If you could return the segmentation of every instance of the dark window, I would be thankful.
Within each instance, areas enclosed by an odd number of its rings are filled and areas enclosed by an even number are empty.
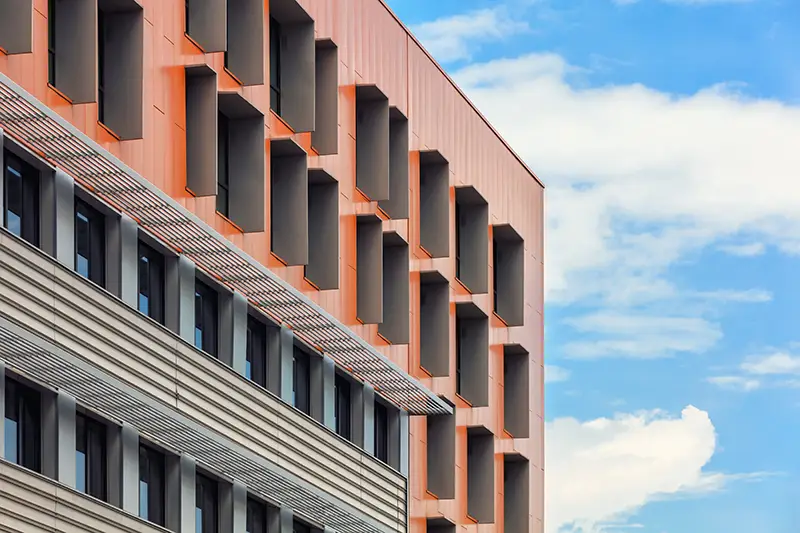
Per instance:
[[[337,434],[349,440],[351,437],[351,386],[349,381],[338,373],[335,378],[335,404],[334,408],[335,418],[335,429]]]
[[[75,204],[75,268],[78,273],[101,286],[105,284],[105,217],[82,200],[76,199]]]
[[[216,210],[228,218],[229,215],[229,136],[228,119],[224,114],[220,113],[218,115],[218,183],[216,203]]]
[[[165,526],[165,466],[164,455],[147,446],[140,445],[139,452],[139,517],[161,526]]]
[[[497,240],[493,240],[493,247],[492,245],[493,253],[492,261],[493,287],[493,309],[496,313],[497,309],[497,298],[498,290],[497,292],[498,280],[498,256],[499,258],[498,249],[498,244]]]
[[[104,91],[105,83],[106,27],[106,14],[102,9],[98,9],[98,98],[98,121],[104,124],[105,108],[105,96]]]
[[[195,515],[196,525],[195,527],[196,533],[217,533],[217,483],[205,476],[197,473],[196,480],[196,510]]]
[[[460,230],[462,223],[460,213],[459,204],[460,203],[456,202],[455,207],[455,274],[456,278],[460,278],[460,250],[461,246],[460,235]]]
[[[4,151],[5,160],[4,201],[4,225],[9,231],[36,246],[39,246],[39,175],[35,169],[8,151]]]
[[[269,28],[270,34],[270,108],[279,114],[281,113],[281,59],[280,46],[281,36],[280,25],[274,18],[270,18],[270,24]]]
[[[196,279],[195,294],[195,346],[213,356],[217,357],[217,334],[218,320],[217,307],[218,293]]]
[[[388,415],[386,407],[382,404],[376,401],[374,405],[374,435],[375,457],[384,462],[388,462]]]
[[[456,359],[456,393],[461,395],[462,389],[462,352],[461,348],[462,340],[462,334],[463,324],[461,319],[457,315],[456,320],[455,353]]]
[[[56,0],[48,0],[48,83],[54,87],[56,84],[56,14]]]
[[[294,406],[306,414],[310,414],[310,387],[309,356],[295,346],[293,353],[293,390],[292,401]]]
[[[184,10],[185,18],[185,33],[189,34],[190,30],[190,0],[185,0]]]
[[[102,500],[106,500],[106,429],[104,425],[93,419],[78,412],[76,419],[76,490],[85,493]]]
[[[310,527],[306,525],[296,521],[294,521],[293,524],[293,533],[309,533],[311,532]]]
[[[251,498],[248,498],[247,503],[246,528],[246,533],[266,533],[266,506],[263,504]]]
[[[266,388],[266,326],[255,318],[248,315],[246,357],[246,377],[261,386]]]
[[[40,409],[40,396],[38,392],[15,381],[6,378],[5,385],[4,453],[6,460],[34,471],[40,472],[41,443],[40,438],[41,420]]]
[[[139,311],[164,325],[164,256],[140,241],[139,246],[138,277],[138,307]]]

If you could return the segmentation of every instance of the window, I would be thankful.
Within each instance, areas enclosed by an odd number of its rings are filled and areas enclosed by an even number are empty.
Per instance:
[[[75,268],[79,274],[101,286],[105,284],[105,223],[103,215],[83,201],[76,198],[75,205]]]
[[[76,490],[102,500],[106,500],[106,429],[104,425],[97,421],[78,412],[76,419]]]
[[[217,325],[217,301],[218,297],[217,293],[205,284],[196,279],[195,294],[195,345],[198,349],[202,350],[215,357],[217,356]]]
[[[8,151],[4,151],[5,164],[4,197],[4,225],[9,231],[36,246],[39,244],[39,178],[36,170]]]
[[[298,409],[307,414],[310,414],[310,392],[309,385],[310,381],[309,362],[309,356],[295,347],[293,355],[293,383],[292,404]]]
[[[293,533],[309,533],[311,532],[310,527],[302,523],[295,521],[293,523]]]
[[[105,71],[106,43],[106,14],[102,9],[98,9],[98,63],[98,121],[105,124]]]
[[[281,36],[280,25],[274,18],[270,18],[270,23],[269,27],[270,35],[270,108],[280,115],[281,111],[281,61],[280,46]]]
[[[246,377],[261,386],[266,388],[266,326],[255,318],[248,315],[246,356]]]
[[[48,25],[48,83],[52,86],[56,86],[56,4],[55,6],[57,0],[48,0],[48,13],[47,17]]]
[[[222,113],[218,113],[218,181],[216,203],[216,210],[226,217],[230,217],[229,200],[229,125],[228,118]]]
[[[456,360],[456,393],[461,395],[462,391],[462,338],[464,326],[463,321],[457,315],[456,320],[455,352]]]
[[[498,282],[499,278],[498,257],[498,248],[497,241],[495,240],[492,247],[492,254],[493,276],[493,310],[497,311],[498,305]]]
[[[185,14],[185,33],[189,34],[190,30],[190,0],[185,0],[184,10]]]
[[[375,456],[378,459],[386,463],[388,462],[388,417],[387,408],[382,404],[376,401],[374,405],[374,434]]]
[[[40,434],[41,422],[39,394],[32,389],[10,379],[6,379],[5,397],[4,441],[5,459],[10,462],[40,473],[40,463],[41,445]]]
[[[246,533],[266,533],[266,506],[263,504],[251,498],[248,498],[247,503],[246,528]]]
[[[337,373],[335,379],[335,404],[334,408],[335,422],[335,430],[337,434],[349,440],[351,437],[351,386],[348,380]]]
[[[217,483],[205,476],[198,473],[196,477],[196,494],[195,529],[196,533],[217,533]]]
[[[461,247],[460,230],[462,223],[459,202],[456,202],[455,207],[455,274],[456,278],[461,278],[461,264],[460,257]]]
[[[162,255],[140,241],[139,246],[138,275],[138,307],[139,311],[164,325],[164,259]]]
[[[139,450],[139,517],[161,526],[165,526],[165,466],[164,455],[147,446],[140,445]]]

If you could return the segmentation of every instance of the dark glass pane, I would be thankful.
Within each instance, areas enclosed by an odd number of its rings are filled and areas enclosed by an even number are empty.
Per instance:
[[[164,259],[162,255],[143,243],[139,243],[139,255],[138,278],[139,292],[138,307],[140,311],[154,319],[160,323],[164,324],[164,289],[163,285],[164,273]]]
[[[261,386],[266,388],[266,328],[264,324],[252,317],[248,317],[247,338],[247,368],[246,366],[247,377]]]
[[[148,256],[140,252],[139,263],[139,296],[138,307],[141,312],[149,316],[150,312],[149,300],[150,290],[150,264]]]
[[[388,417],[386,407],[380,403],[376,402],[374,406],[374,424],[375,436],[374,440],[375,448],[375,457],[384,462],[388,462]]]
[[[228,171],[229,167],[228,156],[229,147],[228,126],[228,119],[223,113],[218,113],[218,180],[217,203],[217,210],[225,216],[229,216],[229,205],[228,196],[229,178]]]
[[[10,160],[6,167],[6,189],[5,193],[6,209],[6,228],[12,233],[18,236],[22,237],[23,197],[23,180],[21,172]]]
[[[140,446],[139,484],[140,501],[139,506],[139,517],[159,525],[164,526],[165,505],[164,494],[164,455],[146,446]]]
[[[296,348],[294,349],[293,376],[293,403],[296,408],[307,414],[310,412],[309,381],[309,362],[308,355]]]
[[[195,334],[194,343],[197,348],[203,350],[203,298],[199,291],[196,291],[195,298]]]
[[[76,416],[76,489],[81,492],[86,493],[86,473],[87,469],[86,444],[86,422],[85,417],[80,414]]]
[[[266,506],[256,501],[248,498],[247,505],[246,528],[246,533],[266,533]]]
[[[343,377],[337,374],[335,380],[335,418],[336,416],[335,425],[337,434],[350,440],[351,434],[350,409],[351,411],[350,383]]]
[[[75,268],[78,273],[99,285],[104,287],[105,277],[105,227],[104,216],[84,202],[76,199],[75,210]]]
[[[87,216],[81,212],[77,212],[75,224],[76,240],[76,271],[84,277],[89,278],[90,273],[89,269],[90,263],[90,241],[91,243],[89,224],[89,220]]]
[[[199,533],[217,533],[217,491],[216,482],[202,475],[198,474],[196,480],[196,531]]]

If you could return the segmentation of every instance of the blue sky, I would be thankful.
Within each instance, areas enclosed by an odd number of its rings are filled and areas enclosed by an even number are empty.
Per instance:
[[[635,530],[644,533],[797,533],[800,529],[800,338],[796,324],[800,313],[800,21],[800,2],[785,0],[390,0],[390,4],[547,185],[546,300],[547,424],[547,533],[596,533]]]

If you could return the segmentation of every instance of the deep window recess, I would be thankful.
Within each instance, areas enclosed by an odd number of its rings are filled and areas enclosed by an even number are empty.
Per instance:
[[[195,513],[196,533],[216,533],[218,524],[217,515],[218,508],[217,489],[217,483],[205,476],[198,473],[196,477],[196,506]]]
[[[456,201],[455,208],[455,270],[456,278],[461,278],[461,260],[460,256],[461,248],[460,229],[462,225],[460,205]]]
[[[76,490],[106,501],[106,427],[97,421],[78,412],[76,416]]]
[[[138,307],[139,311],[164,325],[164,256],[140,241],[139,246],[138,273]]]
[[[246,355],[246,377],[261,386],[266,388],[266,326],[255,318],[248,315]]]
[[[41,428],[40,395],[35,391],[11,379],[6,379],[5,384],[4,453],[5,459],[10,462],[40,473],[41,440],[40,435]]]
[[[217,338],[218,316],[218,293],[200,281],[196,279],[195,286],[195,336],[194,341],[197,348],[206,352],[215,357],[217,356],[218,347]]]
[[[335,429],[337,434],[349,440],[351,437],[351,386],[349,381],[341,375],[336,374],[335,379],[335,404],[334,408],[335,418]]]
[[[36,170],[8,151],[4,151],[5,164],[4,197],[4,225],[9,231],[36,246],[39,246],[39,176]]]
[[[56,86],[56,7],[55,5],[57,0],[48,0],[48,13],[47,17],[48,27],[48,83],[52,86]]]
[[[144,445],[140,445],[139,452],[139,517],[161,526],[165,526],[165,466],[164,455]]]
[[[218,113],[218,182],[216,210],[226,217],[230,217],[229,192],[229,127],[228,118],[222,113]]]
[[[270,34],[269,40],[270,52],[270,108],[280,115],[281,111],[281,75],[280,50],[281,30],[280,25],[274,18],[270,18],[269,30]]]
[[[97,15],[98,19],[98,99],[98,121],[105,124],[105,68],[106,46],[106,14],[102,9],[98,9]]]
[[[388,415],[387,408],[382,404],[376,401],[374,405],[374,435],[375,457],[385,463],[388,463]]]
[[[263,504],[249,497],[247,500],[246,533],[266,533],[266,506]]]
[[[79,274],[101,286],[105,286],[105,216],[81,200],[75,199],[75,269]]]
[[[309,356],[301,350],[295,347],[293,353],[293,389],[292,400],[294,407],[307,414],[310,414],[310,365]]]
[[[184,6],[185,24],[185,33],[188,34],[190,33],[190,0],[185,0]]]
[[[456,393],[461,395],[463,390],[462,383],[462,365],[463,361],[462,354],[462,336],[464,332],[464,325],[463,320],[456,316],[455,354],[456,360]]]

